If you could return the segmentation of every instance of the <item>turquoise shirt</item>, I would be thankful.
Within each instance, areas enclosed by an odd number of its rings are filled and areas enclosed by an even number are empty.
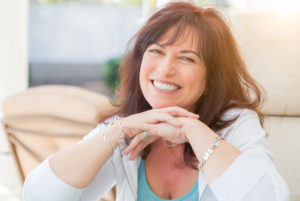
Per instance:
[[[167,201],[164,199],[162,199],[158,197],[158,196],[154,194],[148,185],[145,173],[145,165],[144,160],[141,160],[141,162],[138,171],[138,188],[137,193],[138,191],[137,200],[138,201]],[[176,199],[172,199],[172,201],[197,201],[199,200],[198,187],[198,179],[196,183],[194,186],[188,193],[181,197]]]

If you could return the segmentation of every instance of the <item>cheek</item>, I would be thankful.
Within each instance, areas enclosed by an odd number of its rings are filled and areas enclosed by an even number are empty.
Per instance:
[[[149,77],[149,76],[153,70],[154,68],[154,66],[150,61],[149,62],[147,57],[143,57],[142,63],[141,64],[140,73],[139,77],[140,75],[140,82],[143,81],[147,81],[144,79],[148,79]]]
[[[143,57],[143,58],[140,69],[139,78],[140,85],[143,91],[143,89],[145,89],[147,82],[149,78],[149,76],[151,72],[151,67],[147,61],[147,59]]]
[[[145,72],[147,72],[144,64],[142,62],[140,69],[139,78],[141,86],[143,84],[145,80],[145,78],[147,73]]]
[[[200,71],[191,71],[187,74],[185,76],[185,81],[186,85],[190,91],[195,93],[196,94],[194,95],[199,94],[199,96],[201,96],[206,86],[206,71],[204,70]]]

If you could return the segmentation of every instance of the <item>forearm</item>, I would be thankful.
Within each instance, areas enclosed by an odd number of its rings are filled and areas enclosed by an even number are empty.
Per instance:
[[[57,176],[66,183],[74,187],[83,188],[89,185],[93,180],[96,176],[99,171],[105,163],[113,154],[113,150],[111,144],[104,142],[99,133],[84,142],[75,146],[70,149],[60,152],[54,155],[50,159],[50,166],[55,175]],[[114,125],[104,130],[107,134],[111,141],[115,147],[117,146],[120,133],[120,128],[119,130],[118,125],[114,124]]]
[[[223,174],[227,169],[241,153],[238,149],[226,141],[222,140],[219,146],[215,147],[213,152],[209,158],[204,165],[202,170],[208,184],[210,184]],[[204,154],[207,150],[209,146],[214,140],[217,134],[210,129],[210,128],[205,125],[201,125],[198,129],[194,127],[187,132],[186,131],[186,136],[192,147],[198,160],[202,160]]]

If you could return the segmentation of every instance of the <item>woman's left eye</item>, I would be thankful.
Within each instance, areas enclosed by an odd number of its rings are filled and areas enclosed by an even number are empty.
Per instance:
[[[184,56],[180,58],[182,59],[182,60],[191,62],[195,62],[194,59],[187,57]]]
[[[157,49],[150,49],[149,52],[156,54],[158,54],[162,52]]]

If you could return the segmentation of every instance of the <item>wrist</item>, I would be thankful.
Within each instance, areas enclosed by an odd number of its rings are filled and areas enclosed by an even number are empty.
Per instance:
[[[118,119],[116,120],[112,123],[108,125],[104,132],[108,132],[107,133],[114,146],[117,147],[119,143],[120,138],[122,134],[122,132],[121,119]]]
[[[201,126],[203,125],[199,125],[201,122],[197,120],[189,119],[189,120],[184,122],[182,129],[182,134],[183,134],[187,141],[188,142],[189,142],[193,139],[193,135],[196,133],[202,133],[201,129],[202,130]]]
[[[186,136],[196,155],[199,161],[202,160],[205,153],[209,147],[214,141],[218,135],[213,131],[206,125],[204,123],[200,122],[199,124],[195,125],[191,125],[190,129],[188,129],[184,132],[186,132]]]

